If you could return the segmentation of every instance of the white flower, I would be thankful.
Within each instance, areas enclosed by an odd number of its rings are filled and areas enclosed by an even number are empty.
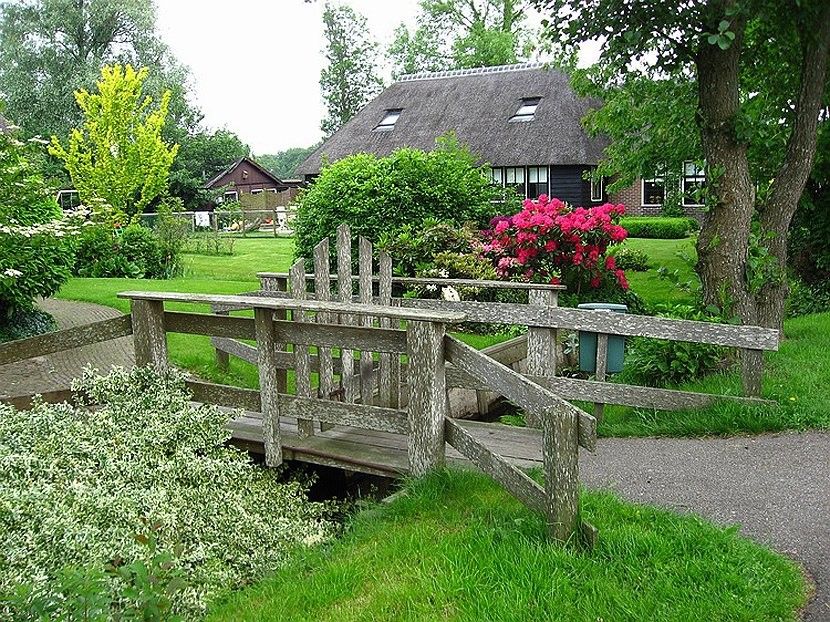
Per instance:
[[[9,268],[4,271],[3,275],[10,278],[16,278],[23,275],[24,274],[20,271],[12,268]]]

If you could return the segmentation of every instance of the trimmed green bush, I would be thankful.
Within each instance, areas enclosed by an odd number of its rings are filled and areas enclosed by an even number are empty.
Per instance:
[[[629,238],[676,239],[688,237],[691,233],[699,228],[697,221],[692,218],[649,216],[622,217],[620,224],[627,230]]]
[[[615,257],[617,268],[627,271],[644,272],[649,269],[650,261],[648,254],[644,250],[623,246],[619,246],[612,249],[609,253]]]
[[[179,256],[182,244],[178,242],[168,243],[154,231],[140,224],[132,224],[119,231],[106,224],[96,224],[85,229],[78,242],[75,259],[74,272],[76,276],[98,278],[152,278],[161,279],[173,277],[179,269]]]
[[[450,136],[437,140],[437,148],[430,152],[407,148],[398,150],[386,157],[380,158],[370,154],[356,154],[324,167],[318,179],[301,195],[295,225],[295,252],[297,257],[312,258],[313,246],[326,237],[334,239],[336,227],[342,223],[350,224],[353,237],[363,236],[376,242],[384,232],[394,231],[407,224],[418,225],[428,218],[460,224],[471,221],[482,227],[499,211],[505,211],[505,205],[492,203],[500,196],[500,190],[492,185],[485,169],[477,166],[475,157]]]

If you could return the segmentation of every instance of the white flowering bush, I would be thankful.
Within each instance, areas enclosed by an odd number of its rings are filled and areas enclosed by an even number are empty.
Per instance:
[[[200,617],[211,599],[279,567],[296,547],[314,546],[333,536],[330,505],[308,501],[305,483],[280,480],[280,472],[255,465],[247,454],[228,445],[227,414],[216,407],[192,404],[178,372],[164,373],[142,368],[131,371],[115,370],[102,378],[88,370],[74,388],[82,393],[87,406],[39,404],[26,413],[0,404],[0,593],[3,597],[0,620],[26,619],[49,603],[49,619],[65,616],[77,604],[64,588],[67,572],[88,571],[92,585],[105,585],[113,616],[131,605],[115,573],[102,578],[102,568],[152,562],[146,544],[147,525],[151,525],[154,548],[171,554],[166,572],[176,572],[183,584],[176,588],[171,610],[187,619]]]

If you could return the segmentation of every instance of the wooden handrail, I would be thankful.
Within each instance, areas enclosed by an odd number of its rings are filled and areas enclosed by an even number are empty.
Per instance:
[[[506,289],[563,291],[567,289],[564,285],[547,284],[493,280],[480,280],[474,279],[430,277],[393,277],[391,282],[400,284],[421,285],[440,285],[466,287],[473,287],[485,289]],[[280,272],[257,272],[257,278],[288,278],[288,273]],[[306,280],[315,280],[315,275],[311,273],[306,273]],[[329,278],[333,281],[338,281],[338,274],[331,274]],[[373,276],[372,280],[376,282],[380,280],[378,276]],[[358,280],[358,275],[352,275],[352,281]]]

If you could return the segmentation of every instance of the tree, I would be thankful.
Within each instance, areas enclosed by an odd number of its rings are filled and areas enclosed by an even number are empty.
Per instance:
[[[289,179],[294,177],[297,166],[301,163],[316,149],[317,145],[306,148],[292,148],[273,154],[264,154],[257,157],[257,161],[268,169],[280,179]]]
[[[131,217],[142,212],[155,199],[167,191],[169,172],[178,150],[178,145],[167,146],[161,135],[168,111],[170,92],[165,92],[155,108],[151,97],[142,95],[142,87],[149,73],[146,67],[136,71],[131,65],[103,67],[96,94],[82,89],[76,93],[76,99],[85,119],[83,129],[73,129],[66,148],[53,136],[49,151],[64,163],[83,203],[90,205],[102,201],[115,210],[116,214]]]
[[[155,8],[152,0],[17,0],[0,3],[0,92],[6,100],[9,117],[22,127],[25,136],[42,135],[64,137],[82,121],[72,95],[76,90],[92,88],[103,65],[117,63],[153,67],[152,83],[146,88],[158,97],[167,88],[174,89],[173,118],[187,115],[179,106],[187,107],[182,93],[174,85],[182,86],[185,75],[155,33]]]
[[[530,50],[529,33],[525,25],[525,16],[529,3],[525,0],[420,0],[417,27],[411,32],[403,23],[395,30],[395,38],[388,52],[393,62],[395,75],[420,72],[510,64],[527,58]]]
[[[545,26],[552,41],[572,47],[600,37],[604,40],[601,57],[591,77],[604,88],[619,117],[632,110],[631,121],[595,118],[595,129],[611,128],[612,139],[624,139],[631,150],[627,175],[653,167],[657,146],[664,137],[664,158],[677,161],[696,155],[705,162],[707,211],[699,238],[697,270],[702,282],[704,300],[738,315],[744,323],[781,327],[786,294],[787,232],[814,160],[820,106],[826,93],[828,50],[830,46],[830,4],[819,0],[697,0],[680,4],[623,0],[535,0],[538,6],[552,16]],[[647,80],[654,81],[648,90],[636,91]]]
[[[334,6],[326,3],[323,14],[326,66],[321,73],[320,84],[327,110],[327,114],[320,127],[328,137],[349,120],[371,99],[382,89],[383,81],[377,74],[378,45],[369,35],[366,18],[347,6]]]
[[[207,203],[211,198],[210,193],[203,188],[205,182],[211,179],[226,169],[237,160],[250,155],[250,149],[233,132],[224,129],[211,132],[200,129],[189,132],[181,128],[176,128],[176,139],[179,149],[170,171],[170,194],[182,199],[185,209],[193,210]],[[171,141],[166,136],[166,143]]]

